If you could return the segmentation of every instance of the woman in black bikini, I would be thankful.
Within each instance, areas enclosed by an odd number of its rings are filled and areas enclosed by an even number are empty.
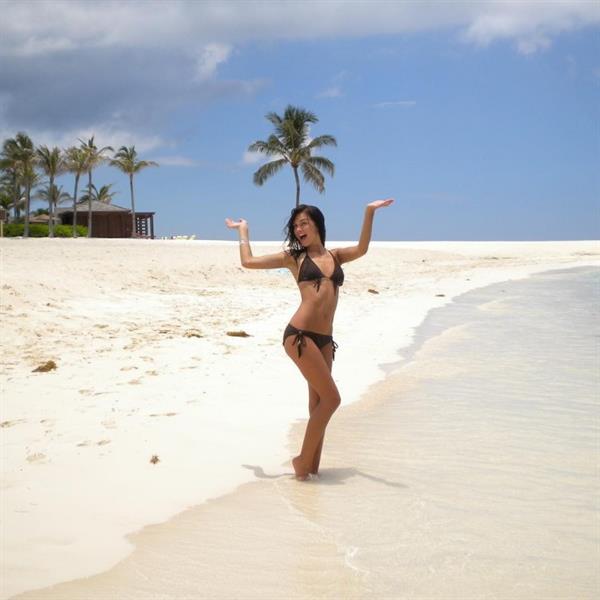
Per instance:
[[[341,265],[361,257],[367,252],[371,236],[373,219],[375,211],[392,203],[392,199],[374,201],[367,205],[359,242],[356,246],[335,249],[331,251],[325,249],[325,226],[323,214],[316,206],[301,205],[293,210],[287,226],[287,250],[278,253],[257,257],[253,256],[249,244],[248,225],[245,220],[234,221],[226,219],[227,227],[238,230],[242,266],[255,269],[289,268],[297,281],[301,296],[301,303],[284,332],[283,343],[286,352],[298,367],[309,384],[309,418],[301,451],[292,461],[296,477],[303,480],[311,474],[318,473],[323,442],[326,426],[340,403],[340,395],[331,375],[331,371],[336,345],[332,337],[333,321],[338,299],[338,289],[343,284],[344,276]]]

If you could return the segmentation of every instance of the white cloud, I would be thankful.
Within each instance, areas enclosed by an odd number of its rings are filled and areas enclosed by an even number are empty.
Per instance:
[[[331,84],[326,88],[320,92],[316,94],[316,98],[338,98],[344,96],[343,84],[350,78],[351,74],[346,70],[342,70],[333,76],[331,80]]]
[[[183,156],[159,156],[152,159],[160,165],[162,166],[185,167],[194,167],[201,166],[202,162]]]
[[[197,78],[200,80],[205,80],[215,76],[218,65],[226,61],[231,53],[232,49],[230,45],[214,43],[207,45],[203,50],[197,64]]]
[[[526,55],[535,53],[541,50],[545,50],[549,48],[551,44],[551,40],[547,37],[542,35],[532,35],[517,41],[517,48],[520,53]]]
[[[42,53],[87,47],[173,47],[186,48],[197,55],[211,44],[230,46],[248,42],[288,39],[306,39],[391,34],[453,28],[463,32],[463,40],[484,46],[498,39],[513,39],[527,51],[544,48],[550,37],[562,32],[600,23],[600,3],[581,0],[541,3],[537,0],[470,2],[409,1],[393,2],[385,0],[324,0],[320,2],[282,2],[231,0],[227,2],[208,0],[201,2],[178,0],[140,4],[136,2],[92,2],[88,0],[55,0],[51,2],[21,2],[16,0],[3,3],[3,18],[0,54],[8,55]],[[210,70],[211,61],[207,59],[206,68]],[[211,56],[218,61],[219,51]]]
[[[340,86],[334,85],[318,93],[317,96],[319,98],[338,98],[343,96],[344,94]]]
[[[497,40],[514,40],[517,50],[524,55],[547,49],[552,43],[552,37],[561,33],[600,23],[600,3],[577,0],[558,2],[537,2],[532,0],[517,2],[501,2],[495,1],[481,4],[464,26],[463,37],[466,41],[485,46]]]
[[[25,131],[36,145],[46,145],[50,147],[57,146],[61,148],[79,145],[79,140],[86,141],[93,136],[97,147],[111,146],[116,150],[122,146],[135,146],[138,152],[146,152],[159,147],[167,147],[172,144],[159,136],[145,135],[135,132],[115,128],[109,124],[100,125],[58,132],[46,129],[35,129],[29,128]],[[15,136],[17,130],[11,130],[4,125],[0,129],[0,140]]]
[[[0,130],[11,136],[19,129],[26,129],[35,140],[71,145],[78,138],[95,132],[102,143],[118,146],[134,144],[141,152],[165,146],[169,142],[147,131],[158,131],[179,106],[200,106],[225,98],[251,97],[264,85],[263,81],[221,81],[218,76],[219,68],[246,44],[253,42],[268,43],[284,40],[346,38],[446,30],[455,31],[465,43],[483,46],[506,39],[523,55],[548,49],[555,35],[600,23],[600,3],[577,0],[541,3],[535,0],[474,2],[457,0],[452,2],[405,0],[337,0],[272,2],[264,0],[126,2],[87,0],[63,0],[41,1],[3,0],[0,30]],[[334,76],[318,95],[324,98],[338,98],[344,94],[345,71]],[[415,101],[381,102],[376,107],[414,107]],[[244,157],[245,164],[251,164],[252,157]],[[51,88],[52,94],[40,93]]]
[[[377,103],[373,105],[373,108],[389,108],[393,107],[410,108],[416,106],[417,102],[413,100],[401,100],[399,101],[386,101]]]
[[[266,158],[264,154],[257,152],[245,151],[242,158],[242,165],[254,165],[259,163]]]

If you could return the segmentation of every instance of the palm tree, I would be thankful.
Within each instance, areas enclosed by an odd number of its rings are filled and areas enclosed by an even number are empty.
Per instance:
[[[65,165],[68,172],[75,174],[75,180],[73,198],[73,237],[77,237],[77,205],[78,187],[81,174],[85,172],[87,167],[87,155],[83,148],[73,146],[65,149]]]
[[[101,202],[107,204],[111,203],[116,191],[111,191],[112,184],[108,184],[100,187],[99,191],[94,184],[92,187],[92,196],[91,200]],[[81,202],[89,202],[88,193],[86,192],[81,198]]]
[[[49,179],[49,183],[46,189],[47,193],[45,197],[47,199],[49,207],[49,237],[54,237],[54,222],[55,216],[53,210],[53,200],[52,196],[55,191],[54,181],[56,176],[62,174],[65,170],[65,161],[61,149],[57,147],[50,149],[46,145],[36,148],[36,154],[37,162]]]
[[[53,231],[51,236],[50,231],[51,224],[55,217],[56,207],[61,203],[69,201],[71,197],[67,192],[63,192],[62,186],[59,187],[53,183],[52,184],[48,183],[48,185],[38,191],[35,197],[38,199],[47,201],[48,205],[49,227],[49,237],[53,237]]]
[[[31,200],[31,190],[39,181],[39,177],[35,170],[36,160],[34,145],[30,137],[25,132],[18,132],[15,137],[4,141],[2,153],[2,164],[3,169],[10,169],[14,170],[15,178],[18,183],[17,187],[24,186],[25,190],[25,210],[24,237],[29,237],[29,216]]]
[[[6,211],[6,214],[9,214],[10,209],[13,207],[13,196],[12,198],[11,190],[5,187],[0,186],[0,207]]]
[[[324,135],[311,139],[309,135],[310,125],[318,122],[316,115],[304,109],[288,105],[282,117],[273,112],[267,113],[266,118],[275,126],[275,133],[270,135],[266,141],[259,140],[250,145],[248,150],[252,152],[258,152],[278,158],[263,165],[254,173],[253,180],[256,185],[261,186],[288,163],[292,168],[296,185],[296,207],[300,203],[300,183],[297,169],[302,169],[304,180],[312,184],[320,194],[325,190],[323,170],[333,176],[335,168],[333,163],[329,159],[319,156],[312,156],[312,151],[323,146],[337,146],[337,140],[332,135]]]
[[[135,146],[128,147],[122,146],[114,156],[110,162],[111,166],[114,166],[129,176],[131,203],[132,225],[132,237],[136,237],[136,222],[133,178],[135,174],[148,167],[153,166],[159,166],[155,161],[138,160]]]
[[[25,204],[25,199],[22,192],[22,187],[20,178],[18,168],[11,159],[6,156],[4,149],[0,155],[0,185],[3,195],[7,195],[11,198],[10,206],[14,211],[14,217],[17,221],[20,217],[20,212]],[[7,146],[5,141],[4,146]]]
[[[106,146],[99,149],[94,142],[94,135],[86,142],[80,139],[81,149],[85,152],[86,158],[86,169],[88,173],[88,237],[92,237],[92,207],[91,203],[92,199],[92,175],[93,169],[106,162],[108,159],[105,154],[108,151],[113,151],[113,147]]]

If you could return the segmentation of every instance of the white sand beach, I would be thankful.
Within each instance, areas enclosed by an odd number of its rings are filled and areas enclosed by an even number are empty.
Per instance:
[[[281,485],[306,485],[291,479],[289,437],[292,426],[307,415],[307,387],[281,347],[281,335],[298,302],[298,291],[289,271],[247,271],[240,267],[236,242],[77,239],[1,239],[2,364],[0,418],[1,454],[1,542],[0,599],[107,571],[133,552],[131,535],[149,525],[163,523],[190,508],[225,495],[265,473],[290,474]],[[466,291],[497,282],[518,279],[551,269],[600,264],[600,244],[596,241],[559,242],[374,242],[365,258],[346,266],[333,336],[339,345],[333,372],[345,407],[360,400],[372,384],[385,378],[386,365],[398,361],[426,314]],[[254,255],[280,250],[280,243],[252,243]],[[33,370],[53,360],[56,368],[38,373]],[[227,502],[212,505],[214,511],[227,511]],[[327,444],[322,463],[327,466]],[[266,549],[275,556],[277,547]],[[247,337],[227,334],[245,332]]]

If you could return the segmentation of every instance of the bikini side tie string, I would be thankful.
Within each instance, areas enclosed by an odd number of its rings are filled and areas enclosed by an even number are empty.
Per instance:
[[[306,341],[304,336],[304,332],[302,330],[298,330],[298,332],[295,337],[294,341],[294,345],[297,346],[298,356],[300,359],[302,351],[302,347],[306,347]]]

